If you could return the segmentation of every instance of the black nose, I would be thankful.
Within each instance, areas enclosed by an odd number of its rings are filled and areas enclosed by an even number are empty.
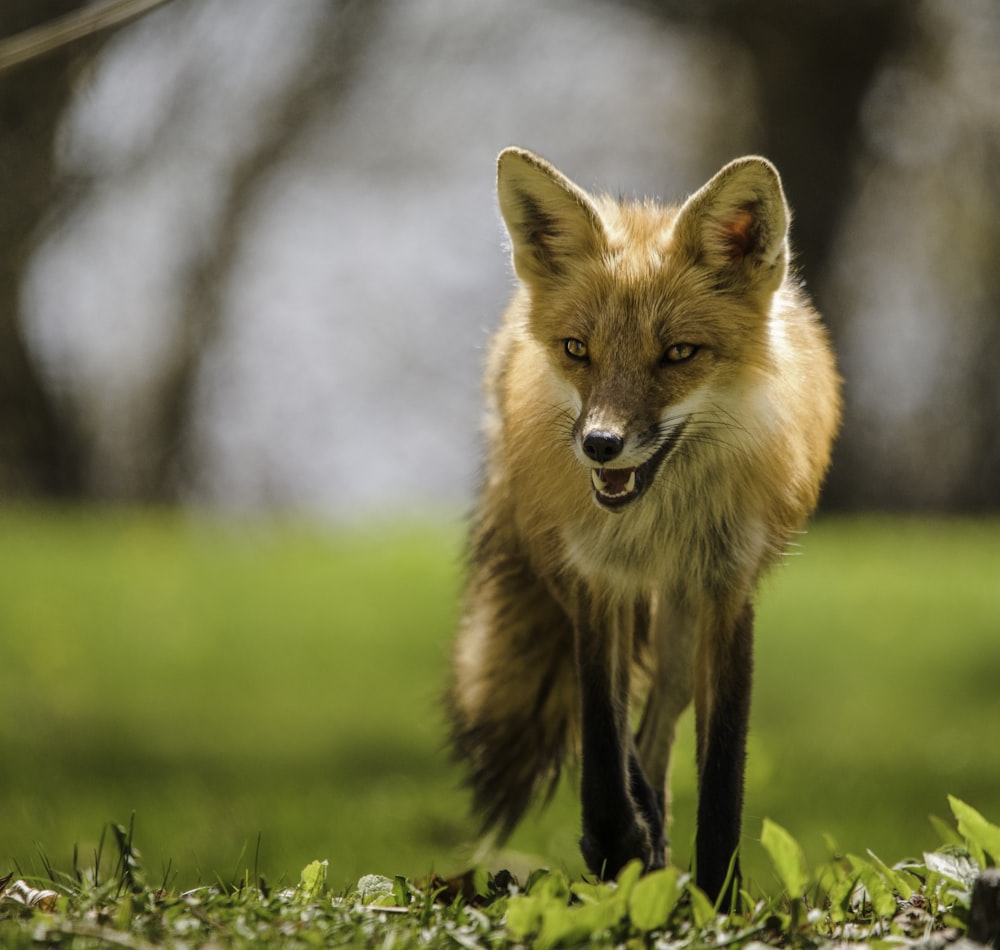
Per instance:
[[[612,432],[597,430],[589,433],[582,439],[582,447],[586,455],[594,461],[603,464],[612,460],[620,454],[624,446],[624,440]]]

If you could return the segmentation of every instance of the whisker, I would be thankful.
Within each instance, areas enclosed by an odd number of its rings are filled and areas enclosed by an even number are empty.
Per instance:
[[[534,412],[531,421],[551,427],[564,439],[566,444],[572,446],[575,439],[575,432],[576,414],[572,409],[564,405],[556,404],[542,405]]]
[[[702,445],[726,450],[739,455],[745,456],[749,454],[746,445],[739,439],[726,438],[727,433],[739,433],[749,437],[759,448],[759,443],[742,423],[731,413],[716,404],[709,409],[682,416],[669,417],[661,422],[659,429],[661,439],[667,439],[679,425],[684,425],[683,442],[693,445]]]

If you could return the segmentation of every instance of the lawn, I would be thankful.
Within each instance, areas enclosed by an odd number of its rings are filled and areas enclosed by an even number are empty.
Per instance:
[[[38,874],[47,860],[62,870],[91,860],[107,823],[131,821],[147,874],[179,888],[250,874],[293,883],[311,859],[328,859],[330,886],[346,887],[367,872],[414,877],[457,871],[471,862],[477,845],[456,770],[447,761],[440,707],[461,576],[461,523],[457,518],[339,530],[305,523],[221,520],[180,513],[0,508],[0,748],[2,752],[0,873]],[[744,843],[747,876],[768,879],[770,866],[757,840],[765,816],[792,831],[812,864],[826,858],[831,839],[845,852],[872,849],[888,862],[941,844],[927,815],[948,816],[948,792],[1000,819],[1000,709],[1000,522],[854,518],[819,521],[761,591]],[[534,813],[496,864],[546,865],[580,873],[573,787],[567,786],[547,811]],[[675,779],[675,858],[686,863],[693,826],[693,746],[687,721]]]

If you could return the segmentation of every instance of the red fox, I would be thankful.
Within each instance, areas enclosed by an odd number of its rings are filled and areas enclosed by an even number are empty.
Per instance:
[[[737,878],[752,668],[753,594],[762,573],[777,560],[815,507],[840,418],[840,382],[825,331],[803,290],[789,274],[788,209],[778,173],[763,157],[744,157],[727,165],[678,208],[591,196],[531,151],[510,147],[499,156],[497,190],[519,284],[487,356],[486,470],[469,540],[469,577],[454,651],[448,701],[453,751],[467,766],[473,801],[486,829],[508,835],[534,798],[554,785],[567,752],[578,748],[581,756],[582,855],[594,874],[611,879],[632,858],[653,870],[668,862],[669,768],[676,721],[694,699],[698,780],[695,880],[713,899]]]

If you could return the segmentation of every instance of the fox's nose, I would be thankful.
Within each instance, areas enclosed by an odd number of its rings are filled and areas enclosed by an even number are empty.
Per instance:
[[[612,460],[620,454],[624,446],[624,440],[612,432],[601,430],[595,430],[587,434],[582,441],[582,447],[586,455],[596,462],[603,464]]]

